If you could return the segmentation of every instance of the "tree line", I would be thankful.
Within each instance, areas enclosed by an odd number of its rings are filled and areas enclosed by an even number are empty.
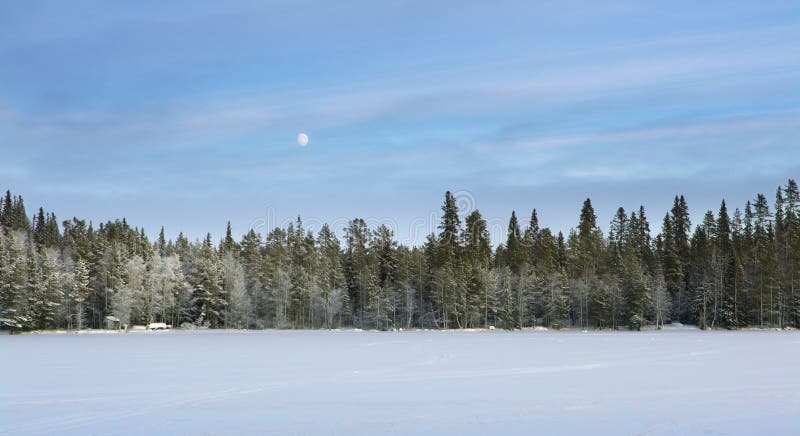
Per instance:
[[[730,213],[725,201],[693,227],[685,197],[677,195],[655,238],[643,206],[629,213],[620,206],[611,221],[608,234],[604,236],[589,198],[582,205],[577,226],[566,235],[540,227],[536,209],[524,225],[512,211],[506,240],[494,249],[485,220],[477,209],[462,217],[452,193],[446,192],[438,232],[430,234],[423,246],[400,245],[387,225],[371,229],[363,219],[350,220],[341,238],[326,224],[316,233],[306,229],[301,219],[263,235],[251,229],[237,242],[228,223],[226,235],[215,245],[209,233],[203,240],[189,241],[182,233],[174,240],[165,239],[163,227],[157,240],[150,242],[143,229],[130,226],[125,219],[95,225],[76,218],[58,223],[56,216],[41,209],[29,219],[22,197],[7,191],[0,205],[0,328],[15,330],[104,328],[108,316],[126,325],[162,322],[176,326],[206,326],[212,328],[453,328],[498,327],[514,329],[532,326],[631,329],[676,322],[696,324],[702,328],[777,327],[800,326],[800,194],[795,180],[778,187],[772,206],[763,194]]]

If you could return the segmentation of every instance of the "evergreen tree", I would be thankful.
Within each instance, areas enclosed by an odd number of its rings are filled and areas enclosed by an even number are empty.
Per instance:
[[[0,225],[6,229],[11,229],[12,227],[11,222],[13,210],[12,204],[12,200],[11,191],[7,190],[0,209]]]
[[[162,226],[160,230],[158,239],[156,245],[160,257],[165,257],[167,253],[167,244],[164,231],[164,227]]]
[[[175,241],[167,240],[162,229],[153,245],[142,228],[132,227],[123,219],[94,224],[75,218],[63,222],[63,234],[54,215],[39,207],[31,223],[21,197],[8,192],[0,201],[0,315],[3,329],[103,326],[105,315],[117,315],[125,324],[161,321],[177,326],[186,321],[214,327],[330,328],[342,325],[384,329],[417,326],[448,328],[501,325],[507,328],[527,327],[540,322],[555,328],[566,326],[613,328],[626,324],[637,329],[652,321],[658,326],[671,322],[696,323],[702,327],[800,326],[800,194],[794,179],[777,189],[773,208],[762,193],[729,216],[727,203],[723,202],[716,216],[708,211],[689,239],[690,225],[685,198],[677,195],[658,235],[651,241],[650,226],[643,207],[630,214],[620,207],[613,218],[607,240],[601,234],[590,200],[584,201],[579,224],[566,238],[540,226],[536,209],[523,235],[515,213],[510,217],[507,238],[493,253],[486,221],[477,210],[468,215],[463,230],[454,196],[446,193],[438,234],[431,234],[422,247],[399,246],[388,226],[370,229],[362,219],[349,222],[343,248],[327,224],[315,237],[299,219],[284,229],[277,228],[264,237],[252,230],[235,242],[229,225],[216,250],[209,238],[192,243],[181,233]]]
[[[36,328],[41,329],[56,327],[57,317],[57,310],[63,303],[63,297],[62,281],[55,261],[42,250],[39,254],[39,285],[34,303],[33,312],[33,321]]]
[[[269,316],[270,304],[270,296],[265,286],[265,276],[264,259],[262,249],[262,237],[251,228],[243,237],[241,243],[241,259],[244,270],[245,278],[245,288],[251,302],[253,311],[253,322],[255,326],[262,327],[266,327]]]
[[[319,275],[320,303],[323,315],[323,328],[333,328],[341,323],[341,316],[345,307],[346,284],[342,262],[340,241],[325,223],[318,234],[317,243],[320,253]]]
[[[464,298],[465,326],[482,325],[488,328],[489,312],[490,308],[489,299],[490,288],[494,286],[490,282],[489,272],[491,264],[491,244],[486,221],[482,218],[480,211],[475,210],[467,217],[463,240],[465,241],[464,254],[464,260],[466,279],[466,286]]]
[[[509,221],[507,235],[505,260],[512,273],[516,275],[521,273],[524,267],[525,255],[520,227],[516,215],[513,210]]]
[[[461,233],[461,223],[455,199],[448,190],[445,195],[445,201],[442,207],[443,214],[441,223],[439,227],[440,232],[439,237],[441,263],[445,264],[452,262],[457,254],[459,243],[459,237]]]
[[[220,245],[220,253],[230,253],[235,256],[238,256],[239,252],[239,247],[232,235],[232,231],[230,221],[227,221],[226,234]]]
[[[35,216],[33,230],[33,239],[35,244],[40,246],[45,244],[47,236],[47,230],[44,211],[40,206],[38,213]]]
[[[71,296],[74,303],[74,325],[79,330],[84,329],[85,317],[85,302],[89,294],[89,280],[90,282],[89,269],[87,263],[84,259],[79,258],[76,263],[74,273],[74,278]]]
[[[442,327],[446,329],[461,322],[463,313],[463,307],[461,303],[465,294],[465,285],[462,272],[463,264],[461,260],[461,242],[460,237],[462,237],[461,223],[455,199],[449,191],[445,194],[445,201],[442,207],[443,215],[439,228],[440,232],[435,251],[435,255],[430,258],[432,262],[428,265],[432,273],[433,301],[438,308],[440,322]]]
[[[226,328],[233,328],[240,329],[249,327],[250,323],[252,307],[250,299],[245,288],[245,274],[244,269],[238,259],[234,255],[232,251],[226,251],[222,260],[223,274],[223,293],[226,298],[224,322]],[[226,249],[231,250],[230,245]]]
[[[10,233],[8,237],[4,242],[0,236],[0,328],[7,329],[20,329],[24,327],[24,316],[21,309],[24,289],[23,277],[21,277],[22,267],[22,260],[19,249],[16,245],[13,233]]]
[[[546,285],[547,290],[545,308],[545,318],[546,322],[550,327],[558,329],[567,326],[569,322],[570,304],[568,283],[565,276],[561,274],[555,274],[550,276]]]
[[[194,322],[199,325],[207,325],[213,328],[224,325],[224,316],[227,303],[223,285],[223,273],[219,256],[213,248],[210,233],[205,239],[196,260],[196,269],[194,273],[193,284]]]
[[[369,316],[368,306],[370,293],[375,295],[376,279],[371,268],[367,244],[371,237],[371,233],[363,219],[353,219],[346,230],[345,276],[348,284],[350,298],[353,303],[353,311],[358,326],[363,327],[367,325]]]
[[[642,270],[640,263],[633,253],[629,253],[625,259],[625,269],[624,286],[626,294],[626,316],[629,328],[639,330],[647,323],[647,316],[651,307],[650,293],[646,276]]]
[[[498,293],[499,300],[498,317],[501,322],[504,329],[510,330],[519,328],[518,320],[515,308],[515,297],[512,285],[512,274],[509,268],[505,267],[498,276],[499,280],[498,285]]]
[[[575,305],[577,322],[584,327],[588,327],[591,323],[589,308],[592,297],[592,290],[597,287],[601,264],[603,257],[603,242],[602,233],[597,224],[597,218],[589,198],[584,201],[581,211],[578,232],[570,236],[569,246],[572,253],[571,260],[572,277],[577,281],[572,288]]]

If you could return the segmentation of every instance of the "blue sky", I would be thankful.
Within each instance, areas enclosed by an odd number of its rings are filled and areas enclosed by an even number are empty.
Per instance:
[[[575,225],[582,200],[591,196],[604,229],[618,205],[630,210],[644,204],[656,231],[675,194],[685,194],[696,221],[724,197],[735,207],[763,191],[772,199],[776,186],[800,174],[800,9],[794,1],[537,2],[529,1],[459,2],[387,1],[289,1],[167,2],[36,1],[2,2],[0,14],[0,187],[23,195],[31,212],[41,204],[64,220],[74,215],[98,221],[123,217],[155,234],[163,224],[171,237],[181,230],[194,239],[209,231],[219,237],[229,218],[237,235],[254,226],[263,231],[300,214],[311,224],[327,221],[339,226],[354,216],[392,226],[402,242],[420,241],[435,225],[445,189],[458,192],[463,208],[479,208],[501,237],[512,209],[525,219],[536,206],[543,224],[562,231]],[[302,131],[310,136],[309,146],[300,149],[294,139]]]

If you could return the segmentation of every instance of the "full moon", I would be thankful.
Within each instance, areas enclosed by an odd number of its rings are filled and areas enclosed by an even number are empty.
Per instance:
[[[309,140],[309,138],[307,134],[303,133],[299,133],[297,137],[297,143],[300,147],[304,147],[308,144]]]

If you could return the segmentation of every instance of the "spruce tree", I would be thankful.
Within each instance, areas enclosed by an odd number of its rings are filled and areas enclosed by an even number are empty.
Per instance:
[[[524,267],[525,255],[520,227],[516,215],[513,210],[509,221],[507,233],[506,250],[506,263],[511,270],[512,274],[519,275]]]
[[[232,230],[230,221],[227,221],[226,234],[220,245],[220,251],[223,253],[230,253],[233,255],[238,257],[239,253],[239,247],[232,235]]]
[[[494,287],[490,282],[489,271],[491,263],[491,244],[486,221],[482,217],[478,210],[471,213],[466,219],[466,226],[463,239],[465,241],[464,256],[466,283],[465,296],[466,326],[482,325],[488,327],[489,311],[493,304],[489,304],[490,288]]]
[[[40,207],[38,212],[35,216],[33,231],[33,239],[35,244],[40,246],[46,243],[47,230],[46,226],[44,210]]]
[[[526,261],[532,268],[536,269],[538,262],[539,254],[537,251],[541,231],[537,211],[534,207],[532,212],[529,224],[525,231],[522,239],[526,256]]]
[[[84,329],[85,319],[85,303],[89,295],[89,280],[90,282],[89,269],[87,263],[84,259],[80,258],[76,262],[74,272],[74,276],[72,288],[71,297],[74,303],[74,326],[79,330]]]
[[[16,329],[20,327],[17,313],[20,297],[20,290],[15,285],[14,281],[17,259],[15,247],[13,245],[13,235],[9,235],[9,240],[6,242],[0,234],[0,328],[5,329]]]
[[[0,206],[0,226],[5,227],[8,231],[11,227],[10,221],[12,212],[12,199],[11,192],[7,189],[5,196],[1,205]]]
[[[167,244],[165,236],[164,227],[162,226],[159,233],[158,239],[156,244],[158,252],[160,257],[165,257],[167,253],[166,251],[167,249]]]
[[[439,237],[439,244],[442,248],[440,255],[443,263],[452,262],[457,254],[459,243],[459,237],[461,233],[461,221],[458,213],[458,209],[455,198],[448,190],[445,195],[445,201],[442,207],[443,215],[439,228],[440,232]]]
[[[597,224],[597,218],[589,198],[584,201],[581,211],[578,232],[571,235],[569,245],[572,253],[571,264],[572,276],[577,282],[572,288],[577,311],[577,320],[584,327],[588,327],[591,322],[589,310],[593,290],[598,287],[598,278],[600,265],[603,261],[603,244],[602,233]]]
[[[461,311],[458,304],[464,288],[462,269],[463,265],[461,261],[462,236],[461,223],[456,202],[452,194],[448,191],[445,195],[445,201],[442,207],[443,214],[439,228],[440,232],[436,249],[436,255],[432,258],[433,263],[429,265],[433,275],[434,301],[439,310],[439,319],[443,328],[449,328],[453,323],[458,324]]]
[[[334,328],[337,324],[337,316],[341,315],[344,309],[346,290],[346,285],[342,263],[340,242],[328,225],[324,224],[319,232],[317,242],[320,253],[319,276],[320,296],[324,318],[323,328]]]
[[[205,238],[196,261],[196,268],[193,281],[194,288],[192,296],[194,307],[194,322],[199,325],[206,325],[212,328],[224,326],[224,315],[227,302],[224,294],[222,265],[218,255],[212,246],[210,233]]]
[[[648,286],[648,281],[639,261],[633,252],[629,252],[624,259],[625,267],[624,285],[626,292],[626,312],[628,325],[630,329],[639,330],[647,323],[647,316],[652,306],[651,298]]]
[[[390,307],[390,302],[397,288],[398,263],[397,254],[397,245],[392,231],[386,225],[381,225],[374,231],[370,247],[371,256],[375,271],[376,281],[373,292],[369,299],[368,304],[370,315],[374,322],[376,328],[382,329],[387,328],[390,320],[394,318],[389,316],[393,311]]]
[[[351,299],[353,303],[353,312],[359,327],[367,326],[369,313],[368,306],[370,293],[375,293],[375,277],[370,267],[368,248],[368,242],[371,237],[371,233],[363,219],[353,219],[346,230],[345,274]]]

